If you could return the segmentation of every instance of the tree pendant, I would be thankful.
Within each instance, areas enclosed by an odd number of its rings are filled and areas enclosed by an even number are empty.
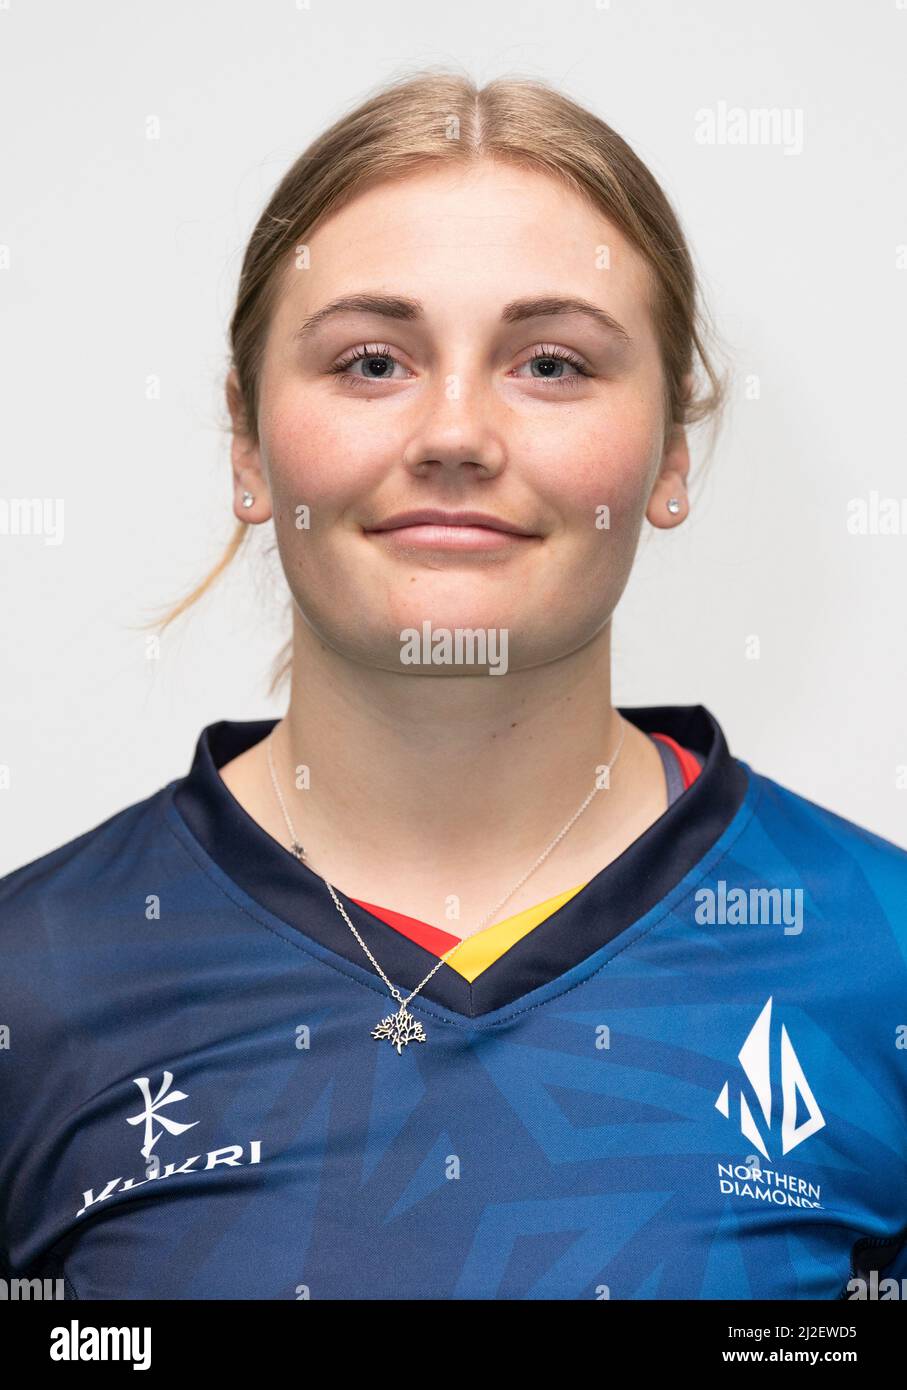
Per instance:
[[[405,1004],[401,1004],[397,1012],[387,1016],[372,1030],[372,1036],[377,1039],[387,1039],[395,1047],[400,1056],[403,1047],[413,1040],[425,1043],[426,1039],[423,1025],[408,1012]]]

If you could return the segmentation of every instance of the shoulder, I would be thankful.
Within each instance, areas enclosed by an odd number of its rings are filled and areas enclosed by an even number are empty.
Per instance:
[[[0,878],[0,953],[10,946],[10,933],[29,931],[39,924],[46,939],[58,921],[74,922],[89,905],[96,911],[99,901],[114,902],[118,894],[126,890],[132,895],[137,871],[153,863],[161,845],[170,840],[163,815],[174,786],[172,782],[151,795],[123,809],[88,830]]]
[[[766,775],[757,772],[746,765],[759,793],[759,813],[762,818],[787,827],[798,836],[797,843],[805,848],[812,844],[815,848],[830,850],[836,847],[848,852],[884,862],[902,873],[907,873],[907,849],[818,803]]]
[[[869,925],[875,917],[893,929],[907,954],[907,849],[745,765],[753,782],[753,818],[746,838],[755,858],[796,879],[816,905],[833,904],[856,925],[861,921]]]

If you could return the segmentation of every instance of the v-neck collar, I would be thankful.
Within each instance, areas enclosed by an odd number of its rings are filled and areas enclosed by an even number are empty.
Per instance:
[[[744,800],[750,781],[748,766],[731,756],[720,724],[703,705],[620,708],[620,713],[644,733],[664,732],[700,757],[703,768],[694,782],[648,829],[555,912],[517,942],[471,982],[445,964],[438,969],[418,996],[469,1018],[493,1012],[558,979],[637,922],[686,877],[728,827]],[[273,915],[329,951],[374,974],[372,965],[339,913],[321,877],[268,834],[243,808],[220,777],[218,769],[268,736],[278,720],[219,721],[202,729],[188,775],[170,784],[173,807],[200,845],[234,884]],[[344,907],[384,971],[401,991],[410,992],[423,979],[438,958],[335,889]]]

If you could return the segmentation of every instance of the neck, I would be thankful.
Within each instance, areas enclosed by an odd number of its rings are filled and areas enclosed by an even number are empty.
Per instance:
[[[347,894],[431,921],[463,936],[525,874],[583,802],[624,737],[608,786],[598,791],[570,831],[493,920],[585,881],[631,843],[667,807],[660,761],[650,741],[612,709],[610,679],[610,624],[581,650],[553,663],[500,676],[402,674],[353,663],[321,643],[305,622],[298,619],[294,636],[291,697],[288,712],[274,732],[272,745],[278,782],[309,866]],[[270,779],[263,745],[247,770],[246,809],[286,845],[290,839]],[[451,894],[459,899],[462,928],[444,919]],[[299,767],[308,768],[309,788],[296,788]]]

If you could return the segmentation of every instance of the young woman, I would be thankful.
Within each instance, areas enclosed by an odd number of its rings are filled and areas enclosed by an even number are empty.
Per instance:
[[[187,775],[5,879],[0,894],[5,1058],[0,1076],[0,1247],[9,1273],[63,1278],[69,1298],[270,1299],[839,1299],[860,1276],[907,1277],[907,853],[782,787],[732,754],[717,718],[702,705],[615,709],[611,696],[610,621],[627,582],[642,525],[680,527],[689,513],[687,425],[716,411],[722,386],[706,351],[691,257],[671,205],[638,156],[603,122],[542,83],[502,79],[479,91],[460,76],[429,73],[390,85],[335,124],[288,171],[253,232],[241,273],[228,382],[236,536],[216,575],[253,527],[272,522],[292,604],[291,689],[284,718],[206,726]]]

